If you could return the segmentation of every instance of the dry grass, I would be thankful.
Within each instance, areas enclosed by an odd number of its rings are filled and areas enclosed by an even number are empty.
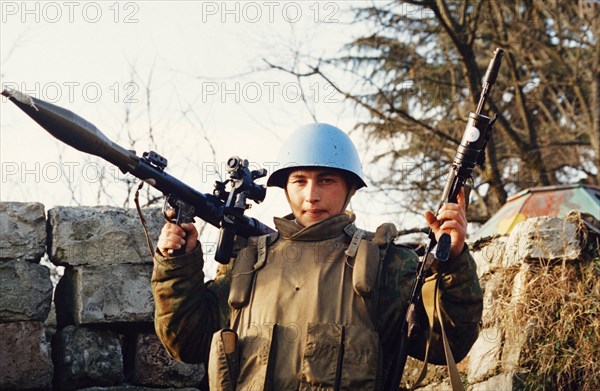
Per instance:
[[[562,265],[558,267],[544,266],[535,271],[535,276],[527,286],[525,296],[529,305],[523,306],[523,317],[534,321],[531,333],[524,348],[522,365],[531,371],[527,381],[528,389],[537,390],[554,389],[595,391],[600,389],[600,259],[585,263],[579,263],[572,266]]]
[[[494,288],[493,307],[484,319],[484,323],[500,325],[506,340],[522,339],[524,344],[517,358],[508,354],[505,346],[502,359],[505,370],[523,370],[528,373],[523,380],[522,388],[526,390],[572,390],[595,391],[600,390],[600,262],[598,237],[587,237],[582,230],[582,241],[586,247],[586,255],[580,261],[546,264],[526,265],[496,272]],[[515,293],[514,282],[517,277],[525,277],[526,283],[520,284],[522,290]]]

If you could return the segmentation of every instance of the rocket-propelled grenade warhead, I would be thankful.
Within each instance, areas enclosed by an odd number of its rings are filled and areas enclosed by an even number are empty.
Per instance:
[[[94,125],[78,115],[66,109],[29,96],[19,91],[4,89],[1,94],[7,97],[24,112],[57,139],[83,152],[103,158],[118,167],[124,172],[130,172],[137,167],[139,158],[134,152],[126,149],[113,142]]]
[[[122,171],[142,180],[161,192],[174,204],[181,205],[180,210],[185,210],[187,214],[181,218],[181,222],[192,222],[195,216],[221,229],[226,217],[230,219],[227,205],[218,197],[213,194],[203,194],[165,172],[167,160],[153,151],[144,153],[142,157],[138,157],[134,151],[127,150],[109,139],[95,126],[76,114],[66,109],[32,97],[15,90],[4,90],[1,94],[7,97],[30,117],[56,138],[80,151],[100,157],[118,167]],[[274,231],[270,228],[257,220],[239,213],[229,228],[231,233],[245,237],[263,235]],[[259,186],[252,183],[259,176],[249,171],[245,183],[238,191],[259,203],[264,197],[264,190]],[[231,254],[231,248],[224,248],[220,246],[216,253]],[[227,195],[225,184],[221,183],[221,194]],[[217,260],[223,263],[229,262],[229,257]],[[224,246],[234,245],[232,241]]]

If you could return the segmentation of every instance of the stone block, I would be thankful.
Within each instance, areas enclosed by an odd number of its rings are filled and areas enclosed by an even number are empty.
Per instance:
[[[0,296],[0,322],[37,321],[44,321],[47,317],[50,310],[52,298],[52,284],[50,278],[50,273],[48,267],[33,263],[15,260],[0,263],[0,287],[2,287],[2,293]]]
[[[407,389],[415,384],[422,370],[423,362],[408,355],[405,366],[401,383],[403,387],[407,388]],[[436,384],[442,381],[448,375],[446,367],[437,365],[428,364],[427,373],[421,384]]]
[[[54,388],[62,390],[76,390],[86,387],[97,386],[108,387],[121,384],[124,380],[122,351],[118,336],[110,331],[102,330],[95,330],[83,327],[69,326],[55,333],[52,344],[54,363],[56,367],[54,383]]]
[[[153,322],[154,305],[150,283],[152,271],[152,267],[148,265],[118,264],[99,266],[80,266],[72,268],[67,268],[56,289],[55,298],[58,328],[71,324],[83,325],[88,324],[120,322]]]
[[[499,237],[492,240],[484,246],[477,250],[472,252],[472,255],[477,265],[477,273],[479,278],[481,278],[485,275],[493,272],[497,269],[502,266],[502,261],[504,254],[507,237]]]
[[[525,304],[525,296],[527,285],[529,282],[529,276],[531,265],[525,263],[520,266],[518,271],[513,280],[513,283],[511,295],[511,305],[517,306],[520,305]]]
[[[519,374],[515,372],[510,372],[508,373],[502,373],[498,375],[492,377],[482,382],[475,384],[471,385],[468,389],[468,391],[516,391],[522,389],[522,384],[519,378]]]
[[[491,273],[486,275],[485,279],[481,280],[481,284],[483,289],[483,311],[482,318],[484,326],[482,327],[486,327],[490,325],[491,319],[497,315],[495,311],[496,307],[495,304],[502,293],[509,289],[505,286],[506,278],[502,272]]]
[[[502,369],[505,371],[513,371],[519,368],[520,354],[527,339],[530,335],[533,327],[532,319],[525,325],[520,321],[523,319],[518,319],[519,324],[514,324],[505,328],[504,333],[504,342],[502,350]],[[512,293],[510,303],[508,310],[512,313],[522,313],[519,307],[529,304],[525,300],[525,292],[528,281],[530,264],[522,264],[513,281]]]
[[[490,327],[485,329],[480,333],[479,337],[471,349],[469,356],[469,364],[468,379],[469,383],[479,382],[495,374],[496,371],[499,366],[499,361],[502,344],[501,331],[496,327]]]
[[[137,336],[134,368],[132,380],[129,382],[137,385],[161,387],[172,387],[176,388],[189,387],[198,387],[205,374],[205,369],[203,364],[186,364],[175,360],[169,357],[164,348],[155,334],[140,334]]]
[[[57,329],[56,312],[55,304],[53,300],[52,303],[48,316],[44,322],[45,331],[47,340],[51,340],[52,336],[56,333]]]
[[[542,217],[531,218],[520,223],[512,230],[506,244],[506,249],[503,264],[506,267],[526,262],[529,263],[535,263],[541,260],[545,261],[564,260],[575,260],[579,258],[581,254],[581,246],[577,231],[577,227],[575,223],[562,219],[544,216]]]
[[[529,323],[523,329],[518,327],[508,328],[505,331],[505,342],[502,348],[502,371],[513,371],[521,368],[519,363],[524,345],[527,341],[527,339],[531,334],[533,324]]]
[[[146,240],[139,218],[135,209],[126,209],[104,206],[97,207],[58,207],[48,210],[48,216],[50,236],[48,252],[51,260],[55,265],[100,265],[125,263],[148,264],[152,263]],[[160,209],[152,208],[143,211],[150,237],[155,244],[164,222]]]
[[[422,391],[451,391],[452,389],[451,383],[449,378],[447,378],[440,382],[429,383],[422,387],[417,388],[417,390]]]
[[[2,202],[0,205],[0,238],[0,262],[8,260],[16,260],[29,261],[37,263],[45,252],[46,242],[46,225],[44,205],[40,203]]]
[[[43,322],[14,322],[12,323],[0,323],[0,390],[44,390],[51,389],[53,376],[53,365],[50,350],[50,343],[46,342]]]

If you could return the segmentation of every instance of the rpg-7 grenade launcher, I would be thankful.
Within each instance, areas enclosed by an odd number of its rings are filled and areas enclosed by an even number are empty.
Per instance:
[[[234,156],[227,161],[229,180],[216,183],[214,194],[201,193],[166,172],[167,159],[152,151],[143,153],[142,157],[138,157],[135,152],[124,148],[110,140],[95,126],[73,112],[39,99],[34,98],[15,90],[5,90],[1,92],[30,117],[57,139],[83,152],[97,156],[116,166],[124,173],[129,173],[163,193],[166,197],[163,211],[168,220],[178,224],[192,222],[195,216],[221,229],[215,260],[226,265],[231,258],[234,236],[239,235],[246,238],[270,233],[274,230],[255,219],[244,215],[244,211],[249,207],[246,200],[252,200],[258,203],[264,200],[266,193],[264,186],[257,184],[253,181],[267,175],[265,169],[250,171],[247,161]],[[175,209],[177,215],[172,219],[168,218],[166,213],[166,209]],[[174,252],[170,255],[180,255],[183,249]],[[228,182],[230,186],[229,192],[225,189]]]

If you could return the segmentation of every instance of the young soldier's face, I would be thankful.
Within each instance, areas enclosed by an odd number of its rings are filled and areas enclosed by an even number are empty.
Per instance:
[[[338,171],[329,169],[303,169],[294,171],[289,175],[286,187],[289,202],[295,217],[300,224],[307,227],[341,213],[346,201],[349,189],[344,177]]]

